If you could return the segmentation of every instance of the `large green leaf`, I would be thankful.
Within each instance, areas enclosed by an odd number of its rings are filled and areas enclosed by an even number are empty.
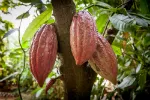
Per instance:
[[[25,32],[22,38],[22,41],[25,41],[32,38],[37,30],[38,30],[40,26],[44,24],[50,17],[52,13],[52,8],[50,8],[45,11],[40,15],[33,20],[29,25],[25,31]]]
[[[115,28],[121,31],[127,32],[131,32],[135,31],[136,25],[136,21],[134,19],[130,18],[128,17],[130,16],[126,16],[122,14],[117,14],[113,15],[113,16],[109,18],[111,22]]]
[[[108,14],[102,14],[97,18],[96,23],[98,31],[98,32],[102,33],[105,27],[105,25],[108,19]]]

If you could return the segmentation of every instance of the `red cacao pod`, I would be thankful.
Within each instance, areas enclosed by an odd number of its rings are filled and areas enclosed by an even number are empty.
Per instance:
[[[96,27],[95,22],[91,15],[86,11],[81,11],[77,13],[73,16],[72,22],[70,28],[70,40],[71,50],[77,65],[80,65],[84,63],[89,60],[89,59],[92,55],[94,52],[96,48]]]
[[[52,86],[56,81],[55,77],[54,79],[52,79],[48,82],[46,86],[45,92],[47,95],[47,92]]]
[[[50,25],[45,25],[36,33],[31,46],[30,51],[30,67],[31,71],[38,83],[40,87],[42,87],[46,78],[51,71],[55,62],[56,57],[57,53],[57,37],[56,35],[54,26]]]
[[[95,72],[99,74],[106,79],[110,81],[114,84],[118,83],[117,82],[117,60],[115,55],[112,49],[110,44],[109,43],[103,36],[99,35],[97,35],[97,46],[96,51],[92,54],[94,55],[90,58],[89,62],[92,68]]]

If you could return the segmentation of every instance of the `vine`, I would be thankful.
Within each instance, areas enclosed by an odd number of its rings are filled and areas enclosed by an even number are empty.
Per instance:
[[[26,13],[24,13],[21,19],[20,24],[18,30],[18,41],[21,49],[23,53],[23,69],[19,75],[18,80],[18,86],[19,96],[21,100],[22,100],[22,97],[20,89],[20,80],[23,72],[24,72],[26,60],[25,61],[26,58],[25,51],[23,47],[22,46],[20,36],[21,31],[20,31],[22,20],[24,16],[27,12],[30,12],[28,11],[32,8],[33,4]]]

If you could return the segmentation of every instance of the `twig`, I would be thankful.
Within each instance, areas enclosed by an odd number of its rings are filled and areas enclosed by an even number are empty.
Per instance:
[[[18,72],[14,72],[16,73],[11,74],[8,76],[0,80],[0,82],[2,82],[18,74]]]
[[[104,37],[105,33],[105,32],[108,26],[110,21],[109,18],[108,19],[103,32],[102,34]]]
[[[101,7],[102,8],[109,9],[109,8],[96,4],[91,4],[91,5],[83,9],[85,10],[90,8],[94,6]]]
[[[108,26],[110,22],[109,17],[108,19],[103,32],[102,35],[104,36]],[[113,13],[112,13],[111,16],[115,14]]]
[[[18,80],[18,86],[19,96],[21,100],[22,100],[22,97],[20,89],[20,80],[23,72],[25,68],[25,63],[26,59],[25,61],[26,58],[25,51],[22,46],[20,36],[21,31],[20,33],[20,31],[22,20],[25,14],[25,12],[21,19],[19,27],[18,38],[19,44],[21,49],[23,53],[23,57],[24,55],[23,60],[23,69],[19,75]],[[33,7],[31,6],[27,12]]]

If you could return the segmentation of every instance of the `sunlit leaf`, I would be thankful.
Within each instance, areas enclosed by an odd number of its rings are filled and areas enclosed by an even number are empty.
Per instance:
[[[42,88],[37,91],[35,96],[38,98],[42,93],[44,89]]]
[[[108,15],[106,14],[102,14],[97,18],[96,23],[98,31],[98,32],[102,33],[105,27],[105,25],[108,19]]]
[[[120,48],[114,45],[112,45],[113,51],[116,53],[114,54],[121,55],[122,55],[121,50]]]
[[[139,72],[141,68],[141,64],[138,64],[137,68],[136,69],[136,73],[138,73]]]
[[[7,32],[3,37],[3,38],[8,37],[8,36],[16,31],[18,31],[18,28],[14,28],[16,29],[12,29]]]
[[[23,49],[24,48],[28,48],[29,46],[29,41],[24,41],[22,44]]]
[[[56,21],[52,18],[51,18],[45,22],[47,23],[45,24],[50,24],[55,22]]]
[[[21,19],[26,18],[30,16],[29,12],[26,12],[22,14],[17,17],[16,19]]]
[[[125,88],[132,85],[136,78],[132,76],[128,76],[126,77],[125,77],[121,83],[121,84],[118,85],[118,88],[124,89]]]
[[[42,14],[37,17],[30,23],[25,32],[22,38],[22,41],[25,41],[31,39],[34,35],[35,33],[40,27],[42,25],[49,19],[52,13],[52,8],[50,9],[48,9],[42,13]]]

